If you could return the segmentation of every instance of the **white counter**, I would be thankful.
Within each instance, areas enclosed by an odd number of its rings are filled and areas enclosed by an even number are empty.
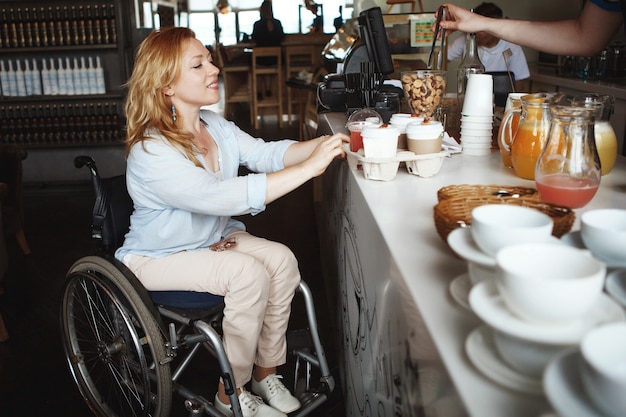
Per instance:
[[[534,182],[518,178],[513,171],[502,166],[498,151],[486,157],[475,157],[458,154],[446,159],[439,173],[427,179],[408,174],[402,166],[395,179],[389,182],[367,181],[361,171],[350,171],[345,161],[336,161],[323,176],[318,215],[323,256],[328,262],[328,270],[337,274],[338,308],[343,332],[341,338],[344,360],[344,387],[347,403],[347,415],[408,416],[418,415],[437,416],[469,415],[478,417],[539,416],[552,411],[545,397],[518,393],[494,383],[471,364],[464,350],[464,344],[469,333],[482,323],[450,297],[449,286],[453,279],[466,271],[466,266],[447,246],[436,232],[432,210],[437,201],[437,189],[452,184],[486,184],[534,186]],[[599,191],[587,207],[576,211],[578,215],[584,210],[607,207],[626,207],[626,158],[619,157],[615,169],[602,179]],[[345,115],[337,113],[321,114],[318,134],[344,130]],[[446,373],[430,372],[443,364]],[[413,371],[401,371],[407,364]],[[578,218],[573,229],[580,228]]]

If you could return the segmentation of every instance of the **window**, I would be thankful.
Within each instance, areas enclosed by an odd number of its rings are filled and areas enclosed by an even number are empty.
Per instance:
[[[238,13],[239,19],[239,28],[241,33],[245,33],[251,36],[253,29],[254,24],[259,18],[259,14],[258,10],[249,10],[247,11],[241,11]],[[241,41],[241,36],[239,38]]]
[[[205,45],[213,45],[215,42],[215,13],[211,12],[200,12],[194,13],[190,11],[188,16],[189,26],[195,33],[197,38]]]
[[[159,28],[162,26],[180,25],[180,20],[177,22],[178,14],[176,3],[171,0],[135,0],[134,8],[135,12],[135,20],[137,28],[148,29]]]
[[[205,45],[215,45],[217,38],[223,45],[232,45],[241,40],[244,33],[250,35],[252,32],[254,23],[259,19],[259,7],[262,0],[228,0],[232,11],[224,14],[217,12],[215,6],[217,0],[189,0],[188,25]],[[288,0],[272,0],[273,4],[274,16],[281,21],[285,33],[308,33],[315,17],[316,16],[304,7],[304,1]],[[334,33],[333,21],[339,14],[339,6],[343,6],[342,15],[344,20],[351,19],[353,10],[353,1],[339,0],[316,0],[315,2],[323,7],[323,29],[325,33]]]

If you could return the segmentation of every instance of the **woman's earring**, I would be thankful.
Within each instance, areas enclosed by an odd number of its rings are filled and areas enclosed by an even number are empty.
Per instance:
[[[175,121],[177,120],[176,110],[173,104],[171,107],[172,120]]]

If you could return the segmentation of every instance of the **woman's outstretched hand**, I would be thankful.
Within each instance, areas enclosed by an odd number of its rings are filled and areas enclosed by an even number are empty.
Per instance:
[[[305,162],[312,170],[313,176],[317,176],[321,175],[335,158],[341,158],[345,157],[345,152],[343,148],[343,142],[349,142],[349,138],[346,134],[338,133],[331,136],[322,136],[317,139],[319,143]]]

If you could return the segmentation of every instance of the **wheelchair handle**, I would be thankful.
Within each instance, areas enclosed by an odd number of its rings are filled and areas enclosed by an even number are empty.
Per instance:
[[[81,168],[85,166],[87,166],[90,170],[93,176],[96,177],[98,176],[98,173],[96,165],[94,160],[89,156],[81,155],[74,158],[74,164],[76,168]]]

